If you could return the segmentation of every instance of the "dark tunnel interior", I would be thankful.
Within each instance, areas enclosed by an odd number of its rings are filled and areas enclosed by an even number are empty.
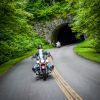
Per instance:
[[[81,41],[75,37],[76,33],[73,33],[71,29],[66,22],[66,24],[65,24],[63,24],[59,26],[54,30],[52,38],[52,42],[55,43],[58,41],[62,44],[60,45],[64,45],[73,44]]]

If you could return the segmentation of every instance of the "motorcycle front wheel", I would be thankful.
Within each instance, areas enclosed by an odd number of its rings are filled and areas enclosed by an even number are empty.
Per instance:
[[[47,78],[46,70],[42,70],[43,76],[43,80],[46,80]]]

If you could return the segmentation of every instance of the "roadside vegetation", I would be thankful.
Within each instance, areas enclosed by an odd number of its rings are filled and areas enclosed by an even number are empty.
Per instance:
[[[34,53],[35,55],[35,53],[37,50],[37,48],[34,48],[24,54],[23,56],[15,58],[16,59],[12,59],[7,62],[4,63],[0,65],[0,76],[2,76],[6,73],[17,63],[25,58],[32,56]],[[44,48],[45,49],[52,48],[54,46],[48,44],[44,45],[43,49]]]
[[[93,46],[93,38],[92,40],[88,40],[81,43],[77,45],[74,49],[74,50],[78,55],[83,57],[89,60],[94,61],[100,63],[100,49],[97,51]]]

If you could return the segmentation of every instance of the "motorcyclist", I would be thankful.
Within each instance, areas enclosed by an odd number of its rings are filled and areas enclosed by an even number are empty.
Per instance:
[[[60,48],[61,47],[61,43],[58,41],[57,40],[56,47]]]
[[[39,65],[39,59],[43,59],[47,60],[47,57],[51,57],[53,60],[53,58],[49,52],[43,50],[42,45],[40,43],[38,46],[38,51],[35,55],[34,54],[32,58],[36,58],[36,61],[34,65],[33,66],[32,70],[36,73],[39,73],[37,72],[40,66]],[[48,70],[53,71],[51,70],[55,67],[50,63],[48,62],[47,66]]]
[[[36,73],[38,70],[40,66],[39,65],[39,60],[42,56],[42,49],[43,51],[42,46],[40,43],[37,48],[38,50],[36,54],[32,56],[32,58],[36,58],[36,60],[32,68],[32,70]]]

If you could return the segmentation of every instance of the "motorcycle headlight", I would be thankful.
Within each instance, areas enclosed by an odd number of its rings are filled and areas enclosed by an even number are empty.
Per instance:
[[[44,63],[44,60],[42,58],[41,63]]]
[[[48,60],[46,60],[46,63],[48,63]]]
[[[39,61],[36,62],[39,63]]]

